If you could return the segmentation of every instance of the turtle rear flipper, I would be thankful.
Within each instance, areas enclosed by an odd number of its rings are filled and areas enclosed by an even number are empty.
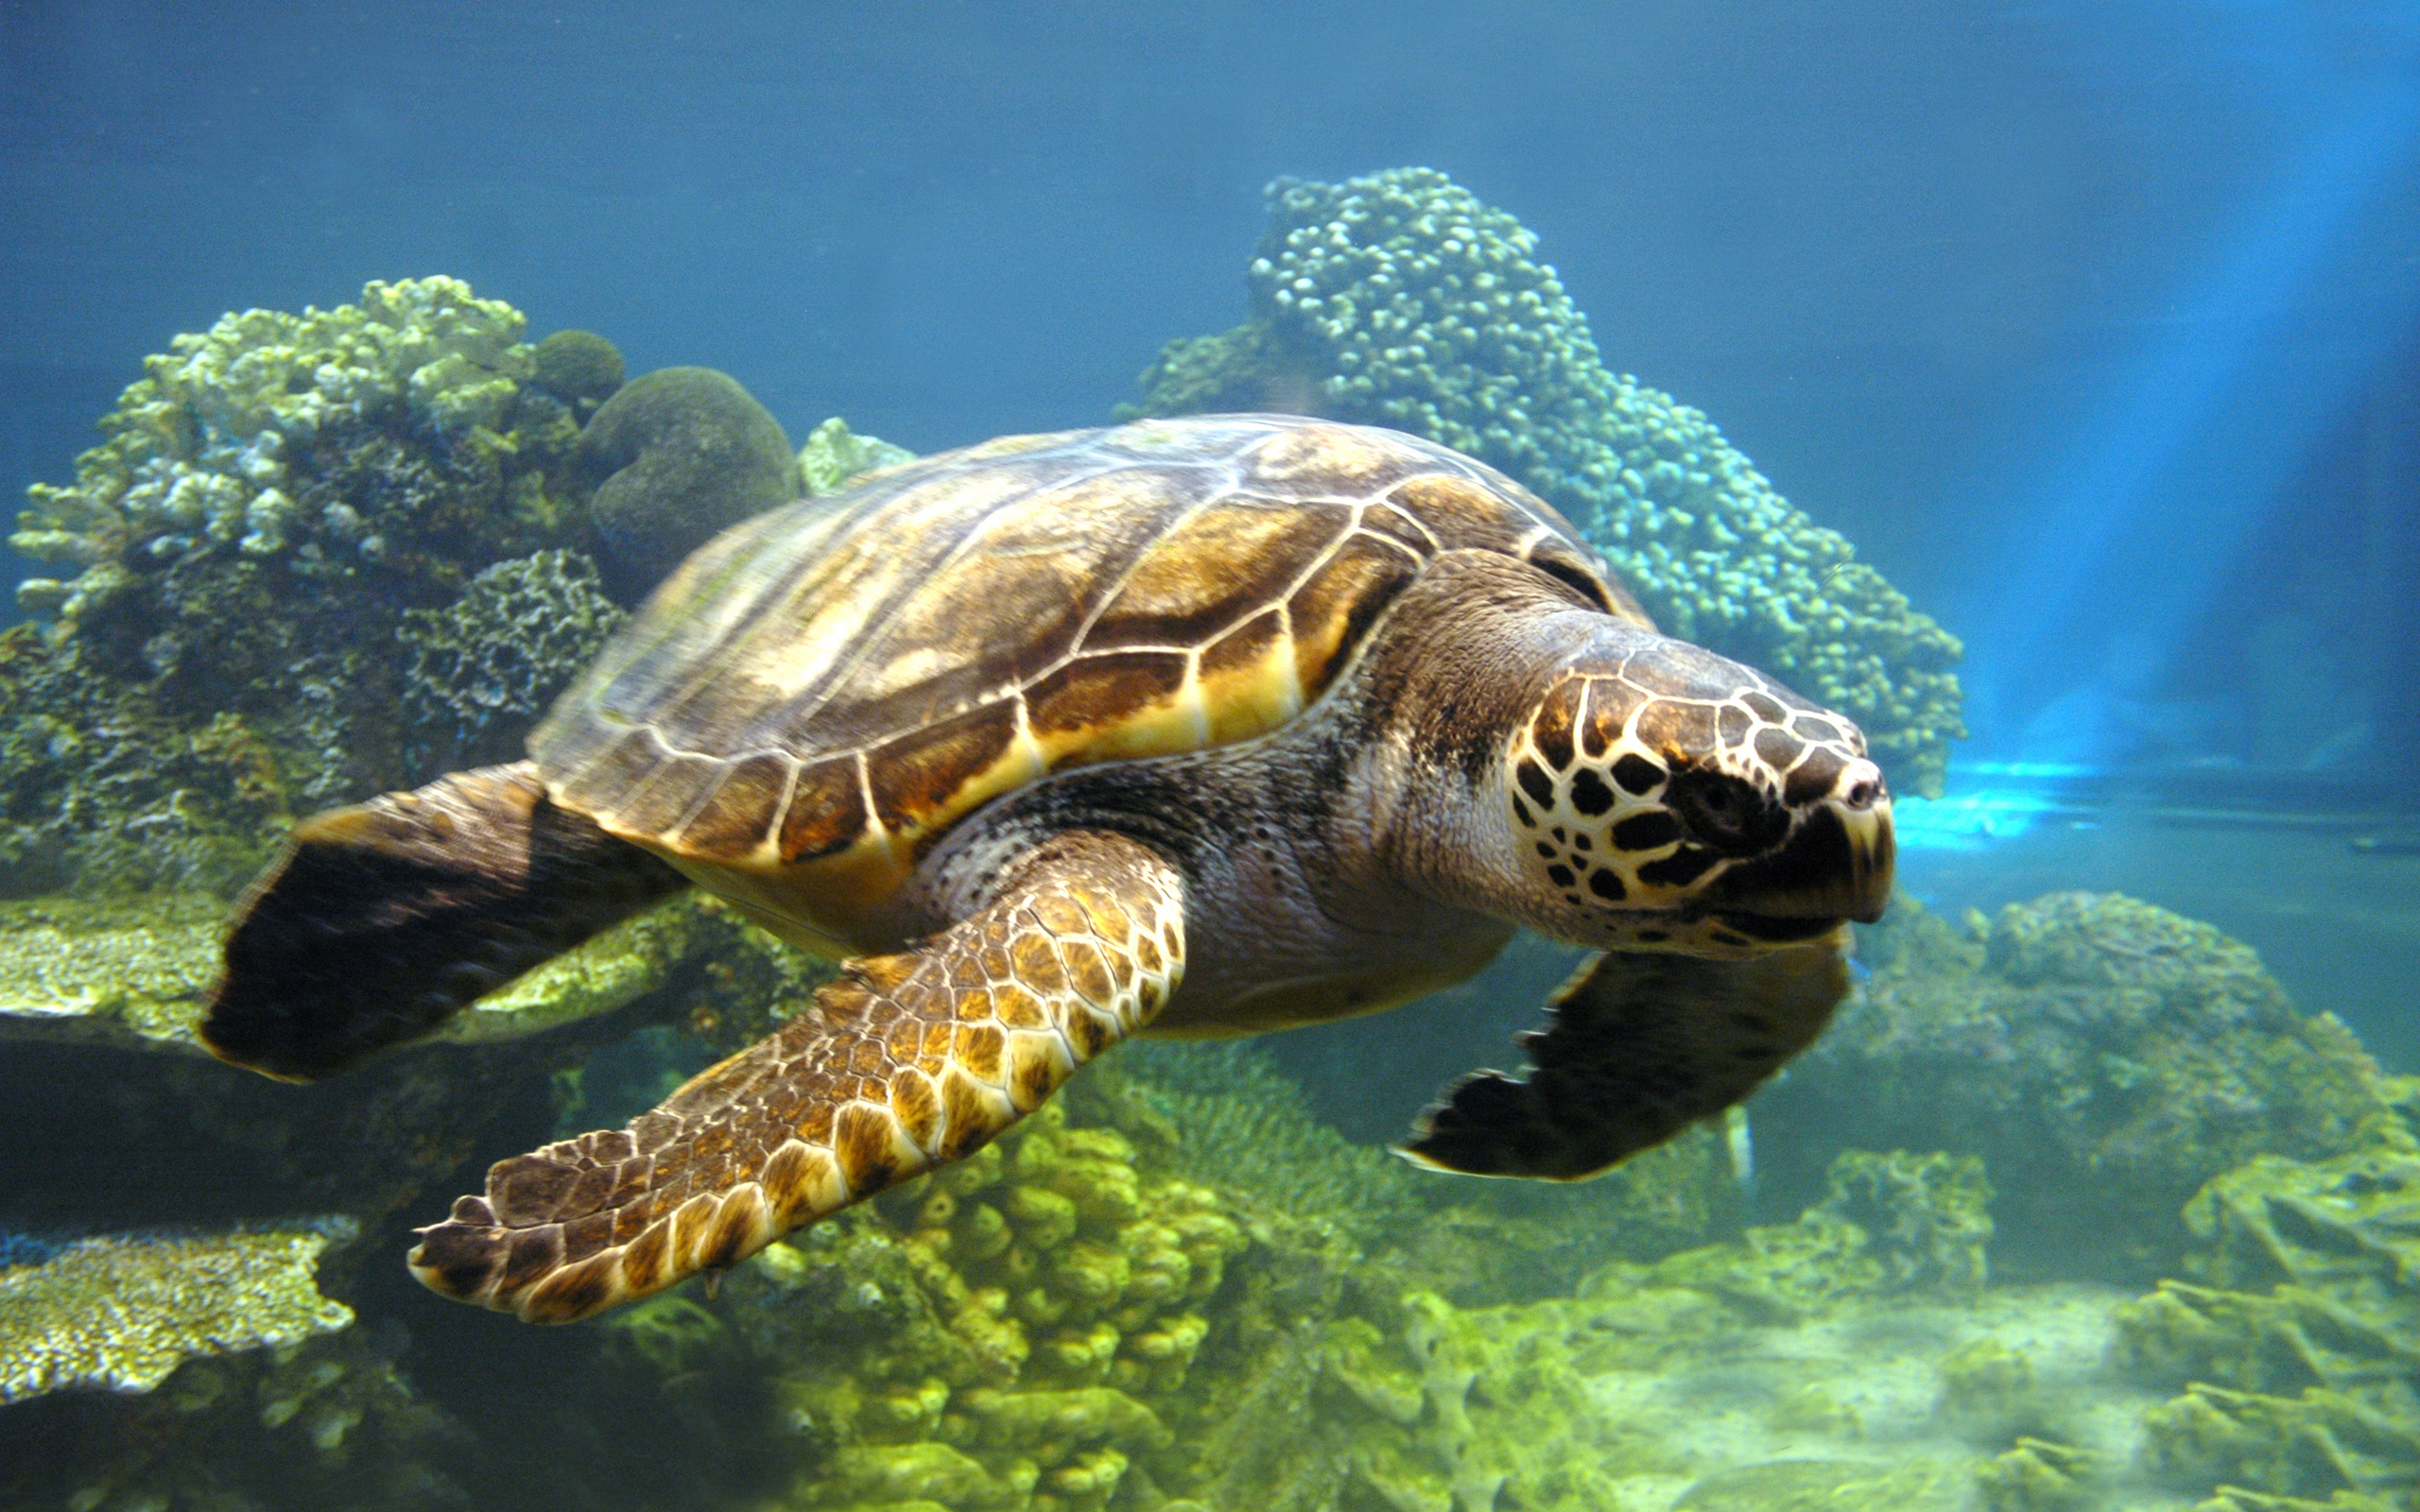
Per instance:
[[[852,961],[774,1036],[704,1072],[623,1129],[589,1133],[492,1166],[483,1194],[458,1198],[448,1220],[424,1229],[408,1263],[434,1291],[542,1322],[568,1322],[741,1261],[789,1230],[979,1147],[1045,1100],[1078,1066],[1150,1022],[1183,977],[1182,879],[1174,866],[1136,841],[1092,831],[1046,839],[1009,866],[990,903],[908,953]]]
[[[1575,1179],[1592,1176],[1740,1101],[1820,1033],[1849,988],[1842,929],[1816,942],[1736,960],[1657,953],[1607,953],[1585,964],[1553,998],[1547,1027],[1517,1037],[1535,1067],[1525,1082],[1487,1070],[1465,1076],[1426,1111],[1401,1154],[1422,1165],[1476,1175]]]
[[[282,1079],[308,1081],[349,1069],[382,1049],[426,1035],[475,998],[689,884],[674,868],[550,801],[533,763],[524,762],[449,775],[425,786],[317,816],[297,828],[287,853],[251,891],[238,914],[199,1036],[215,1056]]]

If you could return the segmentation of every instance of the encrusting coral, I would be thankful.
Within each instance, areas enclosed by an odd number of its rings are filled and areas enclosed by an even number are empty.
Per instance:
[[[1252,318],[1227,335],[1172,343],[1147,374],[1137,414],[1275,408],[1325,414],[1416,432],[1495,465],[1563,509],[1609,556],[1665,631],[1764,667],[1810,697],[1854,715],[1902,791],[1937,794],[1950,741],[1962,736],[1957,640],[1918,611],[1842,539],[1789,506],[1703,415],[1604,367],[1587,324],[1525,227],[1431,168],[1404,168],[1332,184],[1279,180],[1268,188],[1270,222],[1249,270]]]
[[[400,634],[407,658],[403,679],[406,715],[415,739],[433,747],[422,764],[428,774],[519,759],[522,736],[629,616],[602,593],[595,563],[579,553],[556,548],[492,564],[474,576],[459,597],[442,609],[406,610]]]
[[[1070,1127],[1054,1103],[977,1155],[769,1250],[708,1312],[681,1295],[645,1302],[608,1325],[630,1349],[663,1365],[693,1369],[733,1349],[775,1365],[777,1397],[805,1460],[785,1507],[821,1509],[918,1502],[1043,1511],[1105,1506],[1130,1469],[1178,1480],[1189,1473],[1173,1418],[1200,1399],[1182,1390],[1211,1329],[1201,1311],[1249,1241],[1234,1215],[1211,1190],[1139,1172],[1132,1144],[1112,1129]]]
[[[1768,1183],[1785,1192],[1810,1192],[1820,1161],[1845,1143],[1882,1143],[1981,1156],[2000,1191],[2001,1260],[2024,1275],[2080,1275],[2136,1284],[2174,1271],[2188,1238],[2176,1215],[2205,1180],[2263,1152],[2313,1160],[2354,1148],[2394,1117],[2377,1068],[2337,1019],[2300,1013],[2250,949],[2212,927],[2120,895],[2063,892],[2008,907],[1962,930],[1900,899],[1886,923],[1859,937],[1872,974],[1808,1054],[1754,1105]]]
[[[0,1269],[0,1404],[74,1387],[148,1392],[188,1359],[292,1343],[350,1325],[352,1310],[320,1295],[313,1280],[319,1258],[331,1242],[353,1237],[351,1220],[337,1219],[317,1226],[204,1235],[96,1236],[74,1241],[41,1262]]]

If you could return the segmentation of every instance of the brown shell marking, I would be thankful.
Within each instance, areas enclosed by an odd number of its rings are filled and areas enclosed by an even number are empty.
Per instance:
[[[849,494],[776,510],[725,533],[683,565],[533,736],[531,749],[564,801],[776,918],[802,918],[841,936],[911,871],[922,843],[982,802],[1054,770],[1091,762],[1170,754],[1258,736],[1290,720],[1337,679],[1388,604],[1442,551],[1478,549],[1523,557],[1622,611],[1628,601],[1565,522],[1510,479],[1446,449],[1393,432],[1273,415],[1150,421],[1106,430],[1004,439],[892,470]]]

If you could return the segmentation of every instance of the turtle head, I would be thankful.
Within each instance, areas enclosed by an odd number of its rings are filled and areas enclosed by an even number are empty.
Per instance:
[[[1599,620],[1585,650],[1549,670],[1544,691],[1510,733],[1501,790],[1531,922],[1550,935],[1604,948],[1740,955],[1828,936],[1845,919],[1876,920],[1888,901],[1894,864],[1891,804],[1882,775],[1853,722],[1808,703],[1754,669],[1621,620]]]

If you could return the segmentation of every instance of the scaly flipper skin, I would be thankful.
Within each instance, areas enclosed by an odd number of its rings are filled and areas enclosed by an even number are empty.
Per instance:
[[[592,819],[552,804],[533,762],[449,774],[424,787],[320,815],[296,828],[289,851],[247,895],[225,948],[225,967],[199,1031],[205,1046],[223,1059],[289,1081],[313,1080],[351,1069],[382,1049],[424,1036],[471,1001],[688,885],[687,880],[657,857],[604,833]]]
[[[787,1231],[982,1145],[1041,1103],[1079,1066],[1149,1022],[1180,984],[1184,960],[1184,885],[1179,871],[1151,849],[1119,835],[1080,831],[1046,840],[1006,869],[988,904],[908,953],[856,960],[775,1036],[701,1074],[623,1130],[592,1132],[492,1166],[484,1195],[458,1198],[449,1220],[425,1229],[409,1261],[416,1277],[438,1292],[543,1322],[568,1322],[739,1262]]]
[[[1820,1033],[1849,988],[1842,933],[1819,941],[1742,959],[1707,958],[1662,953],[1607,953],[1585,965],[1555,996],[1547,1027],[1517,1038],[1535,1064],[1526,1082],[1483,1070],[1463,1078],[1426,1111],[1402,1153],[1421,1165],[1478,1175],[1572,1180],[1591,1176],[1740,1101]]]

